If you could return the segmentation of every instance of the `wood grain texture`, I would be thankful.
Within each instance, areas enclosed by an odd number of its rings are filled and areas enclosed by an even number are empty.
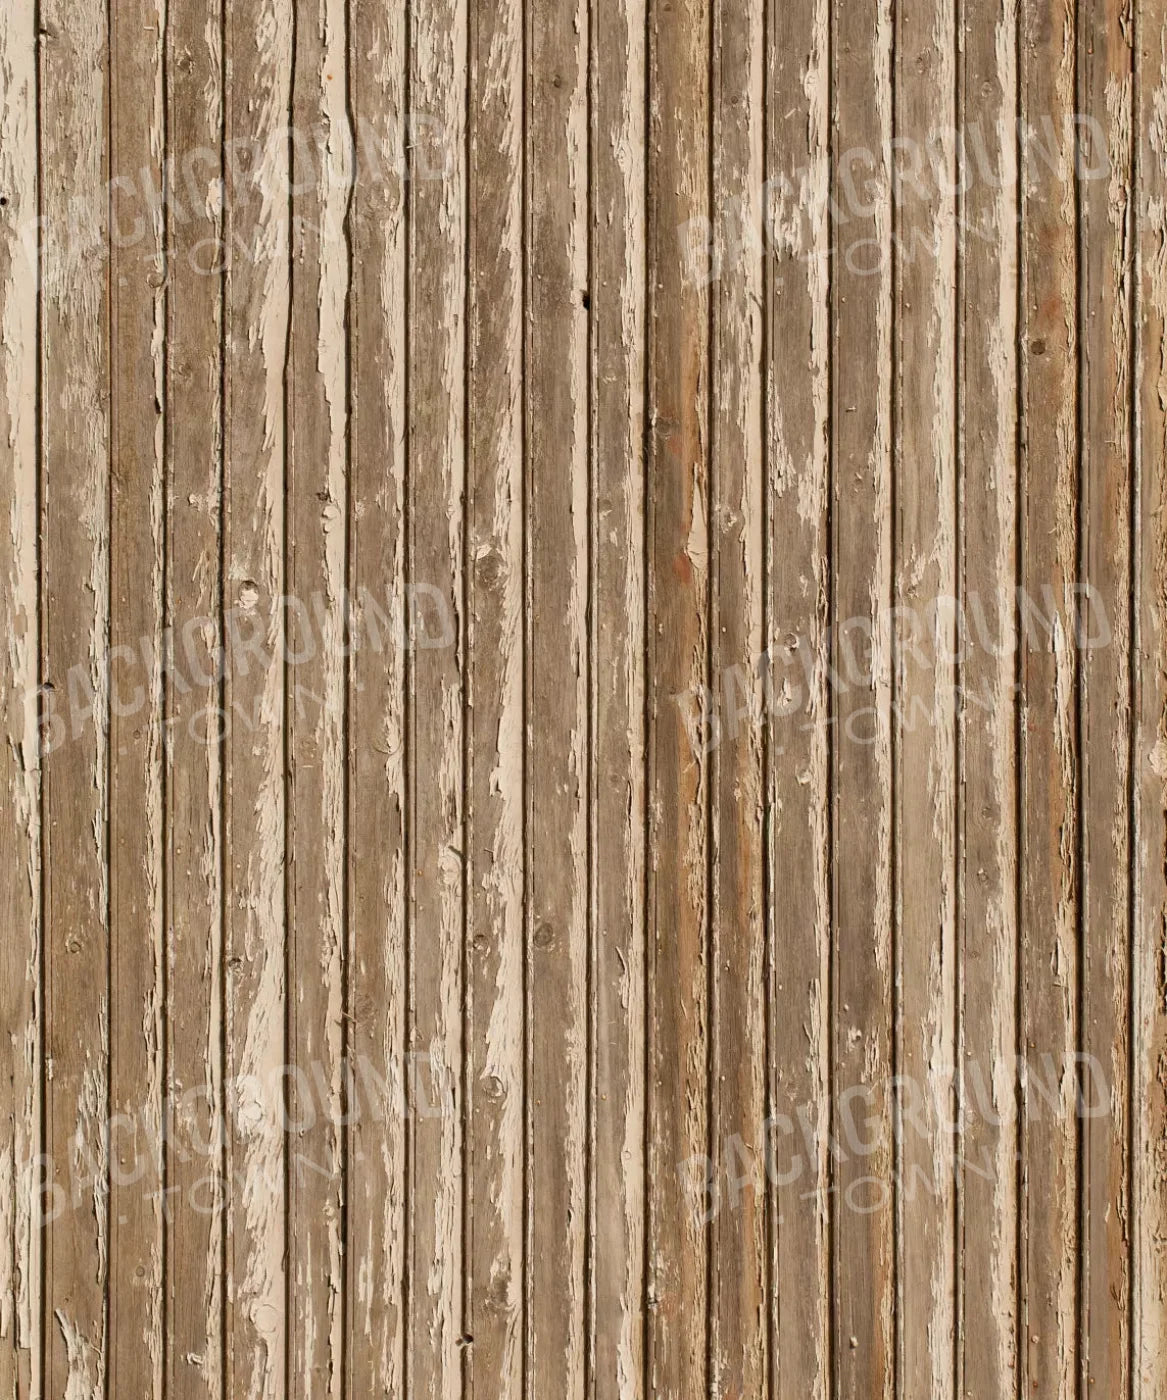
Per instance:
[[[1136,168],[1136,311],[1135,468],[1131,517],[1136,585],[1133,635],[1134,741],[1134,907],[1131,1110],[1135,1117],[1132,1138],[1133,1369],[1135,1389],[1152,1396],[1167,1394],[1167,1361],[1164,1347],[1167,1276],[1162,1182],[1167,1165],[1167,794],[1163,756],[1167,748],[1167,668],[1164,629],[1167,601],[1167,477],[1162,466],[1167,435],[1164,387],[1167,362],[1167,266],[1164,262],[1167,208],[1163,158],[1167,142],[1167,9],[1155,3],[1141,7],[1134,33]]]
[[[257,5],[225,8],[226,146],[229,158],[224,173],[226,268],[223,363],[226,390],[223,483],[224,728],[225,1072],[227,1083],[226,1392],[260,1400],[284,1394],[287,1387],[287,1197],[291,1140],[285,1130],[285,1068],[288,1063],[287,795],[288,711],[283,637],[287,566],[288,375],[293,146],[288,137],[293,78],[295,8],[283,2],[271,10]]]
[[[1015,584],[1019,568],[1019,349],[1018,18],[1016,5],[963,1],[958,10],[963,46],[958,72],[961,195],[958,201],[958,595],[963,622],[958,673],[958,768],[961,796],[957,856],[958,1097],[955,1178],[957,1185],[957,1392],[990,1395],[1015,1385],[1019,1339],[1018,1194],[1019,913],[1018,626]]]
[[[954,1396],[956,1177],[951,1125],[956,1104],[956,830],[959,822],[956,735],[957,597],[956,360],[956,141],[955,9],[948,0],[898,10],[895,43],[894,145],[891,160],[893,313],[895,329],[893,385],[893,605],[891,639],[895,849],[894,886],[895,999],[894,1006],[896,1244],[897,1354],[902,1394],[937,1399]]]
[[[470,27],[468,147],[469,200],[467,561],[466,608],[468,634],[467,841],[468,1077],[466,1087],[468,1215],[465,1392],[511,1400],[526,1395],[526,1108],[529,1083],[526,1036],[526,876],[525,731],[527,668],[523,614],[526,573],[523,380],[525,301],[523,253],[526,189],[524,174],[524,11],[517,1],[472,9]]]
[[[347,857],[349,978],[346,1086],[348,1129],[345,1194],[344,1295],[346,1395],[405,1393],[406,1343],[408,1169],[403,1075],[407,1041],[407,918],[409,842],[405,649],[389,618],[404,595],[406,548],[406,190],[404,154],[407,80],[406,5],[359,0],[349,12],[349,101],[357,129],[356,161],[370,167],[367,177],[354,182],[350,203],[351,277],[348,301],[349,373],[348,591],[351,626],[363,641],[349,656],[348,841]]]
[[[893,13],[887,3],[861,9],[840,3],[832,11],[833,188],[831,413],[832,417],[830,687],[832,845],[831,1060],[832,1134],[842,1145],[831,1176],[834,1381],[843,1393],[891,1396],[897,1382],[893,1111],[889,1091],[893,1070],[895,956],[893,851],[892,672],[888,630],[892,592],[893,506],[893,362],[892,199],[889,170],[893,115]]]
[[[710,1388],[715,1395],[765,1395],[769,1377],[768,1336],[765,1327],[767,1271],[767,1196],[754,1185],[762,1176],[766,1130],[766,937],[764,865],[763,677],[756,661],[764,649],[765,545],[763,498],[763,255],[757,234],[762,222],[764,11],[758,0],[751,4],[719,4],[713,10],[711,89],[712,207],[740,210],[741,223],[755,232],[732,262],[727,241],[737,236],[723,225],[714,231],[714,259],[725,263],[711,306],[710,557],[711,619],[711,687],[720,687],[724,723],[737,734],[710,754],[710,1045],[709,1158],[715,1181],[727,1193],[710,1226]]]
[[[42,794],[44,1066],[46,1089],[43,1148],[47,1163],[43,1282],[44,1390],[52,1395],[105,1393],[109,1360],[107,1294],[109,1288],[108,1123],[110,1105],[109,894],[110,387],[109,208],[95,193],[109,188],[109,34],[105,6],[91,3],[79,9],[43,6],[39,17],[40,215],[44,222],[40,270],[40,364],[41,705],[45,714]],[[92,196],[82,208],[69,207],[73,183]]]
[[[43,1096],[41,958],[41,758],[37,730],[37,686],[40,658],[38,487],[38,287],[36,250],[21,240],[19,231],[38,216],[38,92],[36,16],[27,10],[6,12],[0,22],[0,186],[6,194],[8,218],[0,224],[0,578],[4,592],[0,612],[5,640],[0,665],[0,689],[4,702],[0,771],[0,819],[10,836],[0,868],[0,916],[7,931],[0,969],[0,1019],[6,1038],[0,1068],[0,1276],[5,1301],[0,1312],[0,1394],[18,1400],[41,1395],[41,1311],[39,1306],[42,1244],[34,1162],[40,1157]]]
[[[163,795],[161,714],[164,541],[166,273],[166,209],[155,205],[136,217],[129,209],[143,188],[163,189],[166,111],[163,91],[166,12],[152,1],[114,10],[110,32],[110,260],[111,374],[109,831],[110,1009],[109,1112],[110,1217],[109,1356],[109,1390],[158,1397],[162,1390],[163,1183],[161,1157],[164,967],[163,928]],[[137,184],[119,172],[135,171]]]
[[[527,1090],[527,1384],[531,1393],[582,1396],[585,1377],[585,1299],[584,1244],[588,1062],[588,970],[592,924],[588,895],[588,676],[592,663],[587,623],[592,488],[588,430],[588,250],[587,15],[584,0],[533,0],[527,14],[524,405],[526,710],[525,717],[527,907],[526,912]]]
[[[0,13],[0,1004],[0,1398],[77,1400],[399,1396],[403,1400],[924,1400],[1167,1395],[1167,407],[1167,8],[1156,0],[241,0],[17,0]]]
[[[1071,134],[1076,70],[1074,10],[1023,3],[1020,8],[1022,240],[1021,377],[1021,611],[1020,1051],[1025,1067],[1022,1083],[1021,1348],[1019,1363],[1024,1391],[1037,1397],[1066,1397],[1073,1393],[1080,1355],[1077,1318],[1076,1205],[1080,1170],[1074,1056],[1080,1007],[1080,670],[1074,624],[1079,535],[1078,243],[1075,234],[1075,146]]]
[[[764,697],[766,710],[767,1008],[770,1039],[765,1176],[769,1205],[769,1315],[775,1395],[823,1400],[832,1393],[832,1314],[830,1116],[831,782],[828,638],[830,599],[831,216],[829,207],[831,95],[830,9],[825,0],[806,0],[796,5],[768,5],[765,235],[773,249],[765,264],[766,562]]]
[[[466,272],[465,267],[466,155],[465,140],[467,9],[459,0],[446,5],[411,8],[410,122],[433,121],[441,134],[442,170],[431,169],[433,150],[419,146],[407,168],[409,197],[408,458],[407,653],[410,751],[409,1053],[411,1158],[409,1373],[413,1394],[445,1400],[459,1392],[463,1338],[464,1155],[460,1107],[464,1100],[464,782],[464,601],[466,458]]]
[[[646,1388],[670,1400],[705,1391],[709,1378],[710,1233],[681,1173],[709,1162],[710,766],[704,744],[694,745],[675,698],[705,694],[710,684],[710,575],[711,291],[703,280],[687,277],[676,255],[678,229],[711,213],[710,11],[708,0],[685,0],[669,8],[652,3],[648,17],[648,353],[647,376],[648,623],[646,688],[648,717],[647,1068],[647,1289]]]
[[[646,14],[644,0],[601,0],[591,7],[590,62],[590,441],[592,484],[590,535],[591,762],[589,795],[591,938],[591,1033],[588,1279],[588,1400],[631,1400],[642,1393],[645,1334],[643,1307],[645,1272],[645,879],[647,794],[645,776],[645,364],[646,334],[645,226]]]

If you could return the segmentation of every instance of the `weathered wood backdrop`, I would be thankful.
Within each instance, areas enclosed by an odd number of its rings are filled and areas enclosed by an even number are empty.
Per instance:
[[[0,922],[0,1395],[82,1397],[670,1397],[1167,1397],[1167,0],[72,0],[6,0],[0,8]]]

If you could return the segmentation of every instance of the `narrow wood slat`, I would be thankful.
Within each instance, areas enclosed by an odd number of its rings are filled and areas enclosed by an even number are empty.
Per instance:
[[[165,1394],[187,1400],[223,1400],[224,1182],[221,1137],[224,1123],[222,781],[220,738],[225,722],[221,708],[222,389],[221,385],[223,202],[213,196],[222,177],[223,65],[221,11],[217,6],[208,17],[189,7],[169,11],[167,31],[167,149],[171,194],[167,264],[165,573],[167,626],[173,631],[174,672],[164,679],[166,958],[166,1150],[163,1216],[165,1227]]]
[[[1078,1022],[1078,806],[1079,720],[1074,587],[1078,569],[1077,374],[1077,259],[1071,116],[1075,108],[1073,14],[1026,2],[1021,8],[1021,117],[1042,144],[1026,139],[1022,150],[1022,493],[1021,853],[1021,1052],[1025,1069],[1022,1112],[1022,1384],[1026,1395],[1063,1397],[1071,1394],[1078,1365],[1075,1268],[1078,1184],[1075,1051]],[[1033,613],[1037,608],[1050,623],[1049,636]]]
[[[590,579],[592,748],[591,760],[592,1048],[589,1172],[590,1396],[632,1400],[642,1393],[644,1344],[645,1078],[645,790],[644,771],[645,514],[644,389],[646,316],[645,251],[645,0],[593,0],[590,10],[591,116],[591,176],[590,375],[592,498]]]
[[[348,1181],[345,1249],[347,1394],[404,1396],[407,1173],[403,1078],[406,1026],[406,894],[407,882],[405,650],[397,633],[382,622],[403,599],[405,576],[405,96],[406,86],[405,3],[358,0],[350,8],[349,49],[350,101],[356,129],[356,175],[350,211],[352,282],[348,305],[351,391],[349,506],[349,590],[352,628],[361,641],[350,658],[349,835],[346,872],[349,886]]]
[[[830,14],[827,0],[768,6],[765,242],[767,595],[765,676],[769,949],[770,1083],[764,1163],[770,1199],[770,1316],[775,1397],[826,1400],[831,1384],[831,1204],[828,1156],[831,1024],[829,978],[832,894],[829,881],[830,715],[827,666],[830,589],[829,420],[831,363],[829,222]]]
[[[273,9],[238,3],[227,8],[226,234],[229,256],[225,295],[224,602],[227,661],[224,773],[226,916],[224,946],[227,965],[225,1022],[228,1111],[227,1393],[261,1397],[283,1395],[287,1388],[287,1137],[284,1130],[286,1044],[286,698],[282,637],[286,570],[286,363],[288,346],[291,146],[288,135],[292,86],[294,8],[283,0]]]
[[[727,731],[710,738],[711,860],[710,1158],[711,1179],[710,1385],[717,1394],[765,1395],[768,1381],[766,1194],[763,1190],[767,1082],[765,875],[763,861],[763,648],[765,528],[763,508],[762,308],[762,216],[764,12],[762,0],[715,4],[712,23],[712,239],[717,278],[713,288],[710,564],[713,594],[709,705]]]
[[[894,237],[894,617],[891,625],[895,813],[895,1069],[897,1348],[902,1395],[940,1400],[955,1395],[955,1146],[949,1131],[955,1107],[957,886],[954,857],[958,811],[956,731],[959,623],[955,608],[958,537],[955,443],[956,351],[956,148],[955,9],[951,0],[898,9],[895,42],[895,144],[890,163]]]
[[[888,163],[892,121],[892,14],[889,4],[863,8],[843,3],[834,6],[832,36],[834,219],[832,254],[832,604],[831,673],[833,922],[832,977],[832,1131],[843,1152],[831,1176],[834,1316],[834,1382],[843,1394],[892,1395],[896,1383],[892,1110],[893,834],[889,609],[892,590],[891,420],[893,328],[891,265],[892,210]]]
[[[469,363],[467,608],[470,722],[467,769],[467,956],[470,969],[467,1107],[469,1215],[466,1385],[470,1395],[515,1400],[522,1393],[524,1356],[525,1064],[524,848],[523,421],[523,179],[523,12],[518,0],[472,8],[470,28],[469,169]]]
[[[958,15],[963,48],[960,57],[958,253],[959,267],[958,429],[960,654],[958,755],[962,802],[957,855],[959,1054],[956,1175],[959,1195],[957,1310],[958,1321],[957,1378],[962,1394],[975,1385],[988,1394],[1007,1393],[1016,1385],[1018,1330],[1018,1088],[1015,1070],[1018,1047],[1018,722],[1017,717],[1018,423],[1019,199],[1017,137],[1018,54],[1016,6],[1009,0],[961,0]]]
[[[344,1113],[348,954],[345,892],[347,715],[345,652],[348,492],[348,349],[346,320],[350,259],[346,221],[353,152],[348,123],[347,33],[345,0],[296,6],[291,101],[291,299],[287,370],[286,601],[279,619],[284,632],[287,792],[287,972],[288,982],[287,1165],[288,1393],[316,1397],[340,1396],[343,1384],[345,1152]]]
[[[588,263],[587,68],[588,18],[585,0],[532,0],[527,9],[526,219],[525,464],[527,707],[525,734],[528,894],[526,912],[529,1082],[528,1097],[528,1383],[534,1394],[581,1395],[584,1384],[584,1262],[588,964],[591,929],[587,883],[588,673],[591,662],[586,613],[589,586],[590,470],[587,427]]]
[[[464,0],[412,7],[410,102],[410,182],[408,374],[408,557],[410,753],[410,1001],[411,1151],[410,1389],[416,1397],[451,1398],[460,1393],[463,1338],[463,1257],[464,1199],[462,1106],[464,949],[464,623],[462,614],[465,516],[466,182],[465,128],[468,15]]]
[[[1133,1127],[1131,1230],[1133,1250],[1133,1387],[1136,1395],[1167,1396],[1167,1340],[1163,1310],[1167,1296],[1167,1208],[1161,1187],[1167,1168],[1167,999],[1163,990],[1167,961],[1167,762],[1167,530],[1167,477],[1162,468],[1167,442],[1167,275],[1163,251],[1167,243],[1167,127],[1163,115],[1167,101],[1167,7],[1159,0],[1142,0],[1135,28],[1134,129],[1137,135],[1136,164],[1137,424],[1133,514],[1137,606],[1132,641],[1134,656],[1134,786],[1133,875],[1135,880],[1131,1106],[1136,1117]]]
[[[703,1171],[709,1154],[708,964],[708,859],[709,767],[707,755],[695,753],[678,699],[705,692],[709,680],[710,454],[710,291],[701,281],[688,278],[676,252],[679,229],[710,211],[710,11],[706,0],[687,0],[667,8],[654,0],[649,9],[648,370],[649,457],[647,473],[650,623],[647,635],[648,739],[648,1168],[649,1176],[647,1389],[672,1400],[704,1391],[708,1380],[708,1236],[688,1183],[692,1168]]]
[[[163,926],[162,630],[163,626],[166,273],[165,245],[170,212],[163,202],[165,139],[164,55],[166,12],[158,3],[124,1],[110,11],[110,215],[111,415],[109,883],[110,951],[110,1178],[109,1389],[158,1397],[163,1384],[163,1200],[162,1147],[164,947]]]
[[[1081,653],[1082,878],[1081,1021],[1078,1032],[1080,1152],[1080,1383],[1116,1394],[1127,1394],[1130,1361],[1129,1146],[1131,787],[1130,759],[1131,683],[1132,301],[1133,272],[1132,145],[1133,55],[1128,4],[1089,0],[1078,9],[1077,159],[1080,254],[1081,530],[1075,626]]]
[[[46,753],[43,765],[45,1151],[53,1216],[44,1235],[45,1392],[101,1393],[109,1368],[106,1297],[109,1275],[108,1169],[106,1128],[109,1108],[108,707],[110,444],[110,334],[107,268],[108,204],[108,41],[106,5],[89,1],[81,6],[44,3],[39,12],[39,78],[42,250],[40,293],[41,437],[42,679]]]
[[[6,1030],[7,1046],[0,1067],[0,1297],[0,1394],[20,1400],[41,1395],[40,1199],[37,1192],[43,1086],[41,1055],[41,916],[40,755],[36,724],[40,645],[37,397],[38,393],[37,252],[33,236],[39,198],[37,159],[37,41],[34,12],[27,8],[6,10],[0,20],[0,195],[4,200],[0,234],[0,624],[5,640],[0,661],[0,693],[3,697],[3,742],[0,746],[0,823],[10,835],[0,873],[0,923],[7,932],[0,958],[0,1022]]]

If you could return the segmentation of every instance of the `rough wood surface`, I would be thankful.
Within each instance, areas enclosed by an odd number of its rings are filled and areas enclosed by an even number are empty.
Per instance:
[[[0,1399],[773,1400],[1167,1397],[1167,6],[1157,0],[80,0],[10,0],[0,24]]]

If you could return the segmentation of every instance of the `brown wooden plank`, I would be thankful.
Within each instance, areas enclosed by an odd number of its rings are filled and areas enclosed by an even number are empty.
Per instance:
[[[1131,608],[1131,423],[1133,215],[1131,193],[1133,65],[1129,5],[1090,0],[1078,10],[1078,184],[1080,249],[1081,527],[1077,628],[1081,656],[1082,872],[1081,1020],[1077,1051],[1085,1057],[1080,1072],[1080,1384],[1116,1394],[1127,1394],[1130,1359],[1129,1191],[1130,832]]]
[[[414,1091],[411,1130],[410,1386],[413,1396],[449,1400],[460,1393],[463,1338],[463,1086],[464,708],[463,565],[465,556],[466,116],[467,5],[461,0],[411,9],[410,109],[426,124],[411,134],[409,201],[408,587],[412,590],[409,650],[410,817],[410,1051]]]
[[[645,1064],[645,843],[646,791],[644,775],[645,506],[644,391],[646,320],[645,249],[645,0],[594,0],[591,9],[591,379],[593,504],[591,525],[592,783],[590,798],[593,924],[590,1197],[590,1396],[630,1400],[642,1393],[644,1356]]]
[[[524,1350],[525,1113],[524,932],[525,856],[524,844],[523,451],[522,389],[523,357],[522,7],[518,0],[473,8],[470,26],[469,420],[467,613],[470,717],[467,810],[467,956],[470,965],[467,1109],[469,1217],[466,1387],[481,1399],[515,1400],[522,1393]]]
[[[706,754],[693,752],[679,697],[703,692],[709,682],[709,615],[710,290],[688,275],[677,255],[677,234],[691,219],[708,217],[710,148],[709,6],[704,0],[688,0],[668,7],[652,2],[649,12],[648,367],[649,456],[647,485],[649,554],[648,703],[648,1169],[649,1173],[647,1390],[673,1400],[706,1390],[708,1344],[708,1233],[687,1186],[691,1162],[703,1169],[709,1153],[708,987],[708,838],[709,768]]]
[[[762,218],[764,14],[762,0],[721,0],[712,13],[712,201],[717,279],[711,290],[713,322],[711,360],[712,425],[710,438],[712,583],[711,700],[728,730],[710,750],[711,854],[710,1162],[717,1201],[711,1201],[710,1385],[718,1395],[764,1395],[769,1381],[766,1195],[755,1185],[763,1180],[767,1081],[765,872],[763,862],[763,676],[758,661],[763,651],[764,566],[762,354]]]
[[[352,285],[348,308],[351,343],[351,447],[349,491],[349,590],[358,645],[350,660],[349,840],[349,1145],[346,1256],[347,1385],[349,1395],[404,1395],[405,1362],[406,1141],[402,1076],[406,1029],[406,783],[405,652],[398,636],[375,631],[381,616],[400,604],[404,590],[405,260],[404,158],[406,67],[404,3],[357,0],[350,10],[350,99],[357,130],[357,176],[351,206]]]
[[[830,587],[828,434],[830,401],[829,238],[830,11],[826,0],[768,6],[765,244],[767,252],[766,313],[767,594],[765,675],[769,934],[770,1085],[764,1162],[770,1200],[770,1313],[776,1397],[825,1400],[831,1384],[830,1184],[827,1155],[831,1024],[829,982],[831,899],[829,872],[830,731],[827,665]]]
[[[892,214],[888,164],[892,119],[892,16],[889,4],[861,8],[841,2],[832,10],[834,204],[832,259],[832,609],[831,668],[833,928],[831,1013],[833,1024],[832,1127],[843,1152],[832,1173],[834,1383],[842,1394],[891,1395],[895,1383],[892,1111],[888,1091],[892,1068],[892,1003],[893,959],[891,676],[888,616],[892,584],[891,412],[893,335],[891,265]]]
[[[958,819],[956,731],[958,628],[956,612],[957,514],[955,443],[956,345],[956,149],[948,133],[956,127],[955,14],[952,0],[896,8],[894,147],[891,162],[894,244],[894,620],[892,624],[896,951],[895,1066],[899,1085],[895,1103],[896,1264],[898,1383],[904,1396],[938,1400],[955,1395],[954,1332],[956,1198],[953,1143],[947,1131],[955,1109],[956,1025],[956,904],[955,835]]]
[[[40,359],[42,379],[41,420],[42,680],[47,752],[44,763],[45,1151],[49,1164],[53,1219],[44,1236],[46,1393],[102,1393],[108,1371],[106,1295],[109,1262],[107,1124],[109,1107],[108,764],[109,526],[110,492],[108,218],[108,42],[106,5],[89,2],[82,6],[42,3],[39,15],[39,81],[42,238]]]
[[[37,162],[37,35],[33,11],[8,9],[0,18],[0,179],[0,433],[0,621],[5,641],[0,657],[0,695],[3,705],[3,742],[0,746],[0,822],[6,834],[0,873],[0,924],[8,931],[0,958],[0,1020],[8,1041],[0,1068],[0,1298],[0,1394],[18,1400],[41,1394],[41,1325],[40,1202],[36,1192],[44,1073],[41,1058],[41,919],[40,756],[36,726],[40,636],[39,619],[37,250],[20,236],[37,217],[39,194]]]
[[[1167,961],[1167,696],[1167,474],[1163,469],[1167,440],[1167,270],[1162,255],[1167,242],[1167,123],[1167,7],[1159,0],[1145,0],[1139,7],[1134,37],[1136,60],[1132,125],[1136,134],[1137,294],[1136,339],[1137,429],[1133,513],[1137,606],[1132,637],[1134,692],[1134,939],[1131,1102],[1133,1111],[1131,1232],[1134,1260],[1132,1327],[1134,1392],[1142,1396],[1167,1397],[1167,1205],[1161,1185],[1167,1172],[1167,997],[1164,992]]]
[[[286,1043],[285,682],[282,644],[286,561],[286,363],[289,316],[290,121],[294,11],[286,0],[271,10],[249,4],[230,6],[226,15],[227,149],[225,234],[229,259],[225,293],[224,609],[227,661],[224,775],[227,982],[225,1024],[228,1094],[227,1393],[269,1398],[286,1393],[286,1206],[288,1138],[284,1131]]]
[[[533,0],[527,11],[526,211],[525,470],[527,707],[525,739],[528,891],[526,911],[529,1085],[527,1101],[529,1245],[526,1275],[529,1347],[527,1382],[534,1394],[582,1395],[585,1359],[585,1152],[588,1036],[587,1009],[590,920],[587,875],[588,686],[591,657],[587,625],[591,473],[587,429],[588,263],[587,66],[588,20],[586,0]]]
[[[170,12],[167,31],[168,149],[171,171],[167,296],[166,621],[173,634],[174,672],[164,678],[165,868],[168,997],[166,1006],[167,1134],[163,1215],[165,1227],[165,1394],[184,1400],[223,1400],[224,1238],[222,992],[224,986],[220,671],[221,603],[222,408],[221,375],[223,231],[221,202],[211,196],[222,173],[222,13],[217,7],[209,17],[185,6]]]
[[[958,1189],[957,1372],[961,1394],[1011,1394],[1016,1386],[1018,1329],[1017,1170],[1018,771],[1016,580],[1018,568],[1018,406],[1017,333],[1019,304],[1017,124],[1018,62],[1016,7],[996,0],[962,0],[958,13],[963,45],[959,66],[960,198],[958,205],[959,296],[958,405],[960,664],[958,754],[963,798],[957,855],[959,1052],[956,1163]]]
[[[1021,1263],[1023,1349],[1021,1375],[1025,1395],[1062,1397],[1070,1394],[1078,1366],[1075,1283],[1078,1172],[1074,1053],[1076,1046],[1078,989],[1078,674],[1073,624],[1078,556],[1076,229],[1074,220],[1073,145],[1067,121],[1075,106],[1073,14],[1026,2],[1021,8],[1021,115],[1038,135],[1022,144],[1022,494],[1021,583],[1025,599],[1055,615],[1048,637],[1022,601],[1021,1052],[1028,1070],[1022,1104],[1023,1201]],[[1050,1100],[1036,1093],[1038,1078],[1052,1090]]]
[[[110,936],[110,1155],[109,1391],[159,1397],[164,1377],[162,1144],[164,947],[163,920],[162,629],[163,625],[166,278],[167,208],[144,200],[145,190],[163,192],[165,143],[164,55],[166,11],[156,0],[122,0],[110,10],[110,159],[114,174],[110,197],[111,418],[109,884]]]
[[[291,116],[291,325],[288,339],[286,516],[285,701],[287,732],[288,1152],[288,1394],[339,1397],[343,1384],[345,1151],[343,1070],[348,962],[345,895],[347,714],[345,637],[348,497],[348,352],[346,319],[350,261],[346,222],[353,153],[348,123],[347,14],[344,0],[295,6]]]

